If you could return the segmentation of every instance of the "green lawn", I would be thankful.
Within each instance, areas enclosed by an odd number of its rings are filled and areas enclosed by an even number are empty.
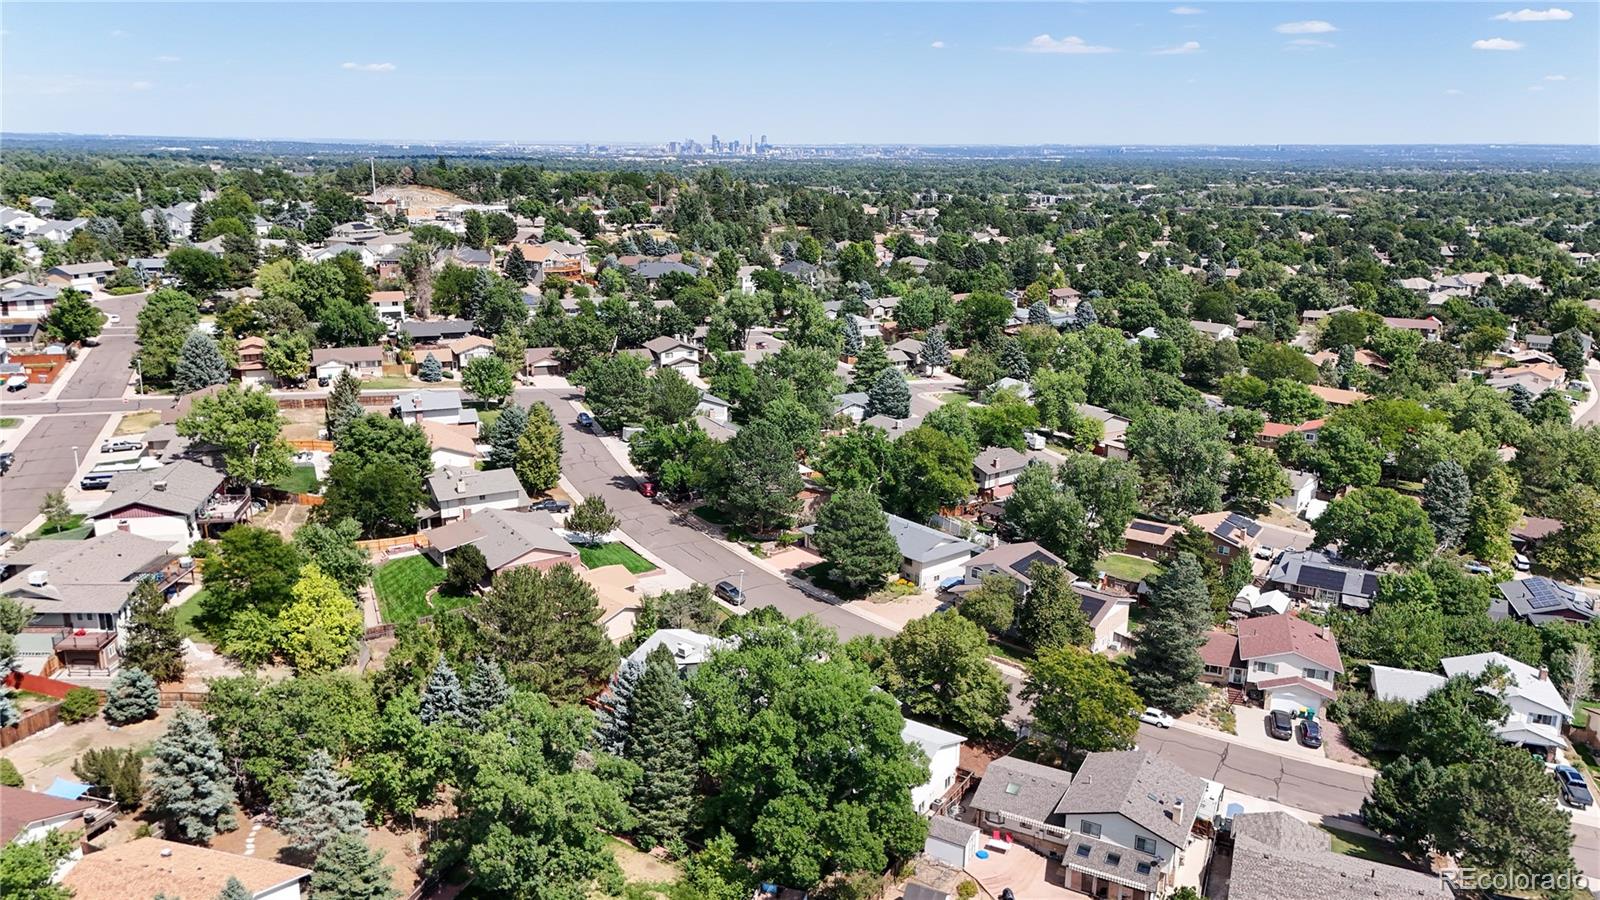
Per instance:
[[[493,408],[484,408],[479,410],[479,433],[483,435],[488,435],[491,429],[503,411],[503,407],[495,407]]]
[[[90,524],[48,534],[41,533],[34,536],[39,539],[44,540],[86,540],[93,534],[94,526]]]
[[[319,486],[314,466],[310,465],[295,465],[289,475],[274,483],[274,487],[289,493],[298,494],[306,494],[315,493]]]
[[[1571,723],[1573,728],[1583,728],[1587,727],[1592,712],[1600,711],[1600,698],[1585,698],[1578,703]]]
[[[361,381],[362,389],[388,389],[417,387],[421,382],[408,376],[401,376],[385,375]],[[443,382],[433,385],[423,385],[429,387],[449,386]]]
[[[611,543],[592,547],[579,547],[579,554],[584,565],[590,568],[621,564],[634,574],[639,574],[655,570],[657,566],[641,556],[625,544],[619,543]]]
[[[53,525],[49,523],[43,525],[31,536],[35,538],[41,538],[72,531],[81,527],[85,516],[81,514],[72,514],[59,523]]]
[[[431,615],[468,604],[472,598],[435,595],[430,606],[428,592],[445,580],[445,570],[432,562],[428,557],[421,554],[392,561],[379,567],[374,576],[373,583],[383,621],[392,624],[413,621],[419,617]]]
[[[21,423],[21,419],[13,417],[0,417],[0,428],[13,428],[18,427]]]
[[[1111,553],[1098,560],[1098,566],[1110,576],[1122,580],[1135,582],[1160,574],[1163,570],[1159,564],[1142,558],[1119,553]]]
[[[1392,844],[1380,838],[1336,829],[1324,828],[1331,836],[1331,849],[1336,853],[1350,856],[1370,862],[1382,863],[1408,869],[1416,869],[1415,865],[1402,856]]]
[[[207,591],[202,588],[177,608],[175,618],[177,627],[181,635],[191,638],[199,638],[203,635],[194,624],[195,618],[200,614],[203,598],[207,595]]]

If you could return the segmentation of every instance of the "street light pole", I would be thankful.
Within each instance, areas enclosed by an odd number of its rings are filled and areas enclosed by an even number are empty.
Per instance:
[[[741,569],[738,573],[739,577],[739,590],[741,597],[743,594],[745,570]]]
[[[74,476],[76,473],[81,464],[79,460],[79,447],[73,445],[72,450],[74,458]]]

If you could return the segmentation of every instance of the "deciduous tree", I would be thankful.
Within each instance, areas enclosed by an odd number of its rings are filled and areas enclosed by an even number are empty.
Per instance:
[[[1078,753],[1128,749],[1132,744],[1139,723],[1129,712],[1140,707],[1139,697],[1130,686],[1127,674],[1109,659],[1079,647],[1061,645],[1051,647],[1037,654],[1030,664],[1021,696],[1032,704],[1033,727],[1056,743],[1063,757],[1069,759]]]
[[[554,415],[548,406],[539,401],[529,408],[527,421],[517,441],[517,447],[512,467],[523,487],[530,493],[542,493],[548,491],[559,481],[564,437],[561,427],[555,420]]]
[[[947,611],[911,621],[885,645],[885,661],[879,673],[886,687],[910,712],[949,725],[965,735],[979,737],[997,732],[1010,708],[1009,689],[998,671],[988,662],[989,646],[984,630],[966,616]]]

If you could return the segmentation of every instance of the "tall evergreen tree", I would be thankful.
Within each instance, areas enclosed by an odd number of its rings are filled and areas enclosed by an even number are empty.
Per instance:
[[[904,419],[910,416],[910,391],[903,374],[896,368],[891,367],[881,370],[868,391],[868,400],[866,412],[868,416],[885,415],[895,419]]]
[[[1047,303],[1042,300],[1036,300],[1028,307],[1028,324],[1036,326],[1047,326],[1051,324],[1050,313]]]
[[[103,714],[108,722],[118,726],[153,718],[159,709],[159,689],[154,679],[148,674],[135,667],[123,666],[113,679],[107,693]]]
[[[544,493],[557,483],[560,476],[563,435],[561,427],[556,421],[550,408],[543,402],[532,404],[528,411],[528,419],[519,437],[512,467],[523,486],[529,493]]]
[[[868,391],[882,372],[893,367],[887,356],[887,351],[881,339],[873,338],[865,341],[852,367],[850,388],[854,391]]]
[[[20,713],[14,701],[12,689],[8,686],[0,684],[0,727],[6,727],[17,723],[20,719]]]
[[[373,851],[360,835],[342,835],[331,842],[317,858],[310,883],[312,896],[318,900],[391,900],[399,894],[393,887],[393,867],[384,865],[382,851]]]
[[[1067,570],[1037,561],[1027,570],[1031,585],[1027,593],[1017,602],[1014,625],[1018,635],[1036,649],[1071,645],[1087,648],[1093,641],[1093,630],[1077,596],[1072,590]]]
[[[1096,309],[1092,301],[1088,298],[1082,298],[1074,311],[1073,324],[1076,329],[1081,330],[1088,328],[1098,323],[1098,317]]]
[[[625,755],[627,747],[632,716],[632,699],[644,666],[633,659],[624,659],[610,679],[608,690],[602,695],[596,718],[596,742],[601,750],[616,755]]]
[[[441,657],[426,681],[419,703],[419,720],[429,725],[441,722],[459,723],[465,720],[465,698],[459,678],[446,659]]]
[[[923,364],[933,368],[945,368],[951,364],[952,358],[948,342],[945,336],[943,327],[930,330],[925,337],[921,360]]]
[[[234,813],[235,797],[228,768],[216,739],[203,715],[191,709],[179,708],[167,730],[153,745],[149,803],[153,816],[168,823],[170,835],[187,842],[204,843],[218,833],[232,830],[238,825]]]
[[[224,887],[215,900],[254,900],[254,894],[236,877],[230,875]]]
[[[364,808],[356,798],[349,782],[336,768],[332,757],[326,750],[318,749],[311,754],[292,792],[279,809],[279,829],[288,840],[290,846],[314,859],[336,838],[347,834],[362,835],[365,816]]]
[[[1154,583],[1148,616],[1140,634],[1139,647],[1129,667],[1133,688],[1150,704],[1176,714],[1182,714],[1194,708],[1204,696],[1205,689],[1197,680],[1205,669],[1199,651],[1211,620],[1210,598],[1201,565],[1192,554],[1182,553]]]
[[[480,725],[488,714],[505,703],[511,694],[511,689],[499,665],[491,659],[478,657],[464,691],[464,708],[469,724]]]
[[[518,442],[529,418],[528,410],[513,403],[504,408],[489,430],[487,438],[490,450],[484,464],[485,469],[511,468],[514,464]]]
[[[686,691],[673,655],[664,645],[658,645],[648,656],[633,697],[632,725],[626,754],[644,770],[631,799],[638,822],[635,833],[642,847],[664,844],[681,838],[690,818],[697,775],[696,751]]]
[[[863,347],[863,338],[860,330],[854,319],[849,316],[845,316],[841,331],[843,338],[843,350],[846,356],[857,356]]]
[[[1471,488],[1466,473],[1456,461],[1446,459],[1436,463],[1428,470],[1423,490],[1422,504],[1440,547],[1450,548],[1459,544],[1464,537],[1470,522]]]
[[[428,352],[418,367],[418,378],[425,383],[437,383],[443,379],[443,369],[441,364],[432,352]]]
[[[360,383],[347,367],[342,370],[334,384],[327,401],[326,412],[326,427],[330,439],[337,442],[348,424],[364,414],[364,410],[360,402]]]
[[[216,342],[210,335],[198,330],[190,333],[183,343],[174,371],[173,386],[178,393],[185,394],[211,386],[228,383],[230,377],[229,368]]]
[[[1532,411],[1536,398],[1529,389],[1521,384],[1514,384],[1507,393],[1507,398],[1510,405],[1520,416],[1527,417]]]
[[[857,586],[881,585],[885,576],[897,570],[901,558],[897,543],[888,528],[887,519],[875,494],[869,488],[836,492],[819,511],[815,532],[816,545],[832,567],[833,576],[843,582]]]
[[[1003,375],[1022,381],[1028,381],[1031,376],[1031,364],[1020,343],[1014,339],[1008,339],[1003,344],[999,359],[999,366]]]
[[[519,286],[524,286],[528,284],[531,276],[529,272],[527,263],[519,247],[513,247],[505,260],[504,273],[507,278]]]
[[[175,609],[166,609],[166,596],[153,582],[141,581],[134,591],[130,601],[131,613],[127,645],[123,655],[124,666],[129,666],[142,670],[160,683],[169,683],[181,680],[184,674],[183,637],[177,626]]]

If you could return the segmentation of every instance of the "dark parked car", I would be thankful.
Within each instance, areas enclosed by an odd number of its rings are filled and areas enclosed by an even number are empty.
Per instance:
[[[110,473],[92,473],[83,477],[80,481],[80,488],[84,490],[102,490],[108,488],[114,475]]]
[[[1318,721],[1307,719],[1300,724],[1299,737],[1299,743],[1309,748],[1317,748],[1322,746],[1323,740],[1322,730]]]
[[[319,387],[328,387],[332,380],[327,376],[321,376],[317,378],[317,383]]]
[[[1573,767],[1565,765],[1559,765],[1553,770],[1558,783],[1562,801],[1577,809],[1586,809],[1595,802],[1593,796],[1581,773]]]
[[[719,581],[713,589],[716,596],[735,606],[742,606],[746,599],[740,588],[731,582],[727,581]]]
[[[587,412],[579,412],[577,416],[577,424],[581,427],[586,428],[592,428],[595,421],[592,415]]]
[[[1273,710],[1269,715],[1267,722],[1268,733],[1276,739],[1287,741],[1292,739],[1294,735],[1292,720],[1288,712],[1283,710]]]
[[[567,501],[563,501],[552,498],[544,498],[531,504],[530,509],[537,511],[560,512],[565,512],[570,509],[571,504]]]
[[[11,539],[12,533],[10,530],[0,529],[0,544],[3,544]]]
[[[14,453],[9,452],[0,452],[0,475],[4,474],[12,467],[14,460]]]

